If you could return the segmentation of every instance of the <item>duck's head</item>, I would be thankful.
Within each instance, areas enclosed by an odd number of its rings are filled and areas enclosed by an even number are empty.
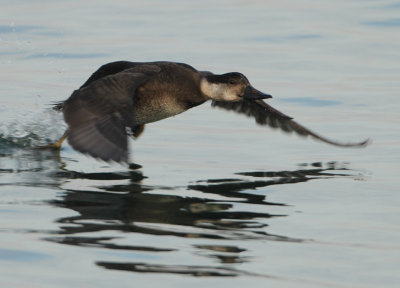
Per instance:
[[[201,81],[201,89],[204,94],[211,99],[219,101],[240,101],[244,99],[249,99],[253,100],[271,98],[272,96],[264,93],[258,90],[251,86],[247,78],[243,74],[236,72],[231,72],[226,74],[216,75],[209,73],[205,74]]]

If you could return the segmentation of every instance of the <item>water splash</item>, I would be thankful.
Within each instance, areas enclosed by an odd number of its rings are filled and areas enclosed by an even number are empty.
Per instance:
[[[41,111],[35,112],[30,111],[21,113],[19,112],[17,116],[8,123],[0,123],[0,146],[9,148],[14,147],[33,147],[53,143],[59,139],[63,134],[67,127],[63,120],[63,114],[50,108],[46,109]]]

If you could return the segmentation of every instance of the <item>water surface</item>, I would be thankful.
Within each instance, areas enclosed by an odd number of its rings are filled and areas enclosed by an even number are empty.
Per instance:
[[[23,1],[3,3],[0,14],[0,143],[0,283],[2,287],[126,287],[134,285],[138,287],[196,287],[228,285],[238,287],[397,287],[400,277],[399,181],[400,161],[399,97],[400,61],[399,4],[394,1],[282,1],[276,3],[261,1],[176,1],[97,1],[95,5],[78,1]],[[143,136],[131,143],[131,162],[142,166],[137,169],[93,160],[76,152],[66,143],[60,152],[30,149],[35,146],[52,142],[63,134],[65,127],[62,116],[51,110],[51,104],[66,98],[102,64],[117,60],[147,61],[164,60],[186,62],[199,69],[218,72],[239,71],[245,73],[255,87],[274,96],[270,103],[309,128],[336,140],[355,141],[370,137],[374,143],[365,149],[342,149],[256,126],[251,119],[211,108],[208,103],[170,119],[148,125]]]

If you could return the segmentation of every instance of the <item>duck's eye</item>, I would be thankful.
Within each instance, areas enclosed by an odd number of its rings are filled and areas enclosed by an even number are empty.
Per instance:
[[[229,84],[236,84],[237,82],[236,81],[231,79],[230,81],[229,79]]]

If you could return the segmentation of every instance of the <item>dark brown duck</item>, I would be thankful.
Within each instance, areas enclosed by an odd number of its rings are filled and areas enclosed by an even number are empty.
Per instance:
[[[58,109],[62,110],[68,129],[62,139],[53,146],[60,147],[65,137],[74,149],[105,161],[127,162],[128,154],[128,136],[138,137],[143,130],[145,124],[161,120],[178,114],[212,99],[212,106],[234,111],[246,115],[255,119],[256,123],[277,128],[289,133],[294,132],[302,136],[310,136],[323,142],[342,147],[358,147],[366,145],[368,140],[357,143],[341,143],[330,140],[317,134],[297,123],[290,117],[273,108],[262,100],[272,97],[253,88],[243,74],[235,72],[217,75],[207,71],[198,71],[187,64],[170,62],[149,62],[145,63],[121,61],[104,64],[77,90],[65,101],[57,105]]]

